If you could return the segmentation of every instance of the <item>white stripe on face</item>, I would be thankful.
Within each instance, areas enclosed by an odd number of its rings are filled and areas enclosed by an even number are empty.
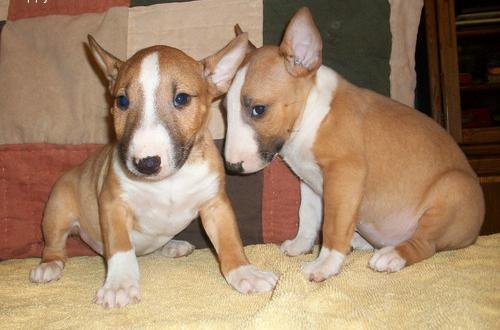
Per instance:
[[[143,91],[144,99],[143,120],[146,122],[153,122],[155,118],[155,97],[158,86],[160,81],[159,68],[158,53],[154,52],[144,58],[141,64],[139,80]]]
[[[241,162],[245,172],[254,172],[262,169],[264,165],[259,153],[259,149],[258,144],[255,138],[255,132],[251,126],[244,122],[242,116],[241,91],[246,77],[248,66],[245,66],[238,71],[226,96],[228,123],[225,146],[225,161],[235,164]]]
[[[127,166],[131,172],[140,175],[133,164],[134,158],[136,161],[148,157],[159,156],[161,159],[161,169],[157,176],[165,176],[171,174],[174,168],[173,153],[174,149],[171,138],[165,127],[157,118],[157,113],[156,96],[160,81],[159,57],[157,51],[146,56],[142,61],[140,69],[139,81],[143,95],[143,108],[139,120],[139,124],[132,136],[128,151]]]

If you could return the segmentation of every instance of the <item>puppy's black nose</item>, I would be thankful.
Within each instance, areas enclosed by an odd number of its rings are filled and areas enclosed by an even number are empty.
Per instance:
[[[159,171],[161,163],[161,158],[158,156],[152,156],[150,157],[146,157],[138,160],[134,160],[134,164],[136,168],[139,172],[143,174],[150,175],[157,173]]]
[[[243,172],[242,161],[241,161],[237,163],[231,163],[226,161],[225,164],[226,168],[229,173],[234,173],[236,174],[241,173]]]

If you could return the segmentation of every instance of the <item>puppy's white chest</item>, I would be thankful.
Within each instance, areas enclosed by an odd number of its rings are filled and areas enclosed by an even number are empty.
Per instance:
[[[189,165],[185,164],[178,172],[167,178],[160,181],[140,181],[132,180],[124,175],[119,175],[122,192],[122,198],[132,210],[138,225],[132,233],[132,238],[137,254],[148,253],[156,250],[181,231],[196,217],[202,204],[215,196],[219,189],[219,179],[217,173],[211,172],[207,164]]]
[[[291,167],[295,174],[318,194],[322,194],[322,189],[323,179],[321,170],[318,165],[312,151],[313,141],[306,141],[310,139],[301,139],[295,140],[289,140],[282,149],[281,153],[286,163]]]
[[[329,112],[331,103],[338,81],[337,74],[332,70],[324,66],[317,71],[315,84],[309,93],[301,119],[294,129],[294,131],[283,147],[281,153],[284,159],[298,176],[318,194],[322,195],[323,187],[323,175],[321,170],[318,165],[312,150],[315,143],[321,143],[321,141],[316,141],[316,136],[323,120]]]

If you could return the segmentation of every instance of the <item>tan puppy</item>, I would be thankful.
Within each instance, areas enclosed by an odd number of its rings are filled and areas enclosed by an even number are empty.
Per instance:
[[[65,251],[66,237],[73,232],[78,232],[84,241],[107,259],[107,275],[104,285],[97,293],[95,301],[107,307],[121,307],[139,300],[139,272],[136,257],[156,251],[171,258],[188,255],[194,248],[189,242],[170,240],[200,214],[203,225],[219,256],[221,270],[229,284],[242,293],[270,291],[278,281],[274,274],[260,271],[249,264],[243,250],[234,214],[225,191],[223,162],[207,128],[207,119],[212,99],[226,91],[234,74],[246,54],[248,40],[246,34],[242,34],[218,53],[200,62],[194,60],[179,50],[165,46],[156,46],[139,51],[126,62],[122,62],[104,50],[89,36],[90,49],[109,81],[109,89],[115,101],[111,110],[117,142],[107,146],[76,168],[63,175],[56,183],[46,207],[43,222],[45,245],[41,264],[30,272],[32,282],[47,282],[58,279],[62,274],[66,255]]]
[[[296,238],[283,243],[281,247],[286,255],[294,256],[310,251],[317,237],[323,219],[322,247],[318,258],[302,267],[306,277],[314,281],[322,281],[339,272],[351,245],[355,248],[380,248],[368,263],[372,269],[383,272],[394,272],[433,255],[436,251],[461,248],[474,243],[484,218],[484,204],[482,192],[477,178],[460,149],[446,132],[429,118],[415,110],[370,91],[353,86],[331,69],[321,65],[322,40],[308,9],[302,7],[289,23],[280,47],[265,46],[252,52],[237,73],[227,94],[228,124],[225,152],[227,168],[246,173],[261,170],[279,153],[301,180],[300,226]]]

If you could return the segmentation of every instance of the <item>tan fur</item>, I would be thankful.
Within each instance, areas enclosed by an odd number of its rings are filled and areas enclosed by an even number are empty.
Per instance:
[[[213,82],[209,86],[209,91],[213,97],[219,96],[226,92],[229,87],[231,80],[228,80],[214,83],[211,78],[217,64],[221,61],[222,57],[230,52],[234,48],[240,45],[245,44],[245,53],[241,53],[239,56],[238,61],[240,64],[244,59],[246,54],[249,47],[248,37],[246,33],[237,33],[237,38],[233,39],[228,45],[221,50],[215,54],[203,60],[202,62],[204,69],[204,74],[208,81]],[[237,67],[233,70],[230,71],[232,77],[236,73]]]
[[[333,250],[346,254],[350,251],[353,234],[356,229],[369,243],[378,248],[395,245],[395,251],[404,261],[398,260],[398,267],[388,266],[382,271],[393,271],[400,266],[411,264],[431,256],[437,251],[464,247],[476,241],[484,216],[484,201],[478,179],[462,152],[450,136],[432,120],[419,112],[371,91],[356,87],[337,75],[330,79],[336,79],[329,110],[321,120],[312,145],[313,164],[308,169],[318,166],[322,177],[322,192],[323,208],[323,246],[326,254]],[[302,21],[299,35],[312,35],[312,53],[321,52],[321,44],[313,41],[320,37],[308,10],[303,8],[295,15],[287,29],[279,52],[277,47],[266,46],[251,53],[248,59],[249,66],[240,97],[252,99],[252,105],[260,104],[267,105],[267,110],[262,116],[248,120],[254,131],[259,145],[263,146],[286,142],[292,130],[298,129],[305,111],[307,98],[315,81],[316,66],[297,68],[291,66],[290,58],[294,56],[293,42],[297,34],[296,22]],[[310,279],[321,280],[338,273],[339,269],[327,269],[329,263],[318,259],[317,264],[307,266],[314,272]],[[288,149],[289,154],[301,151]],[[307,171],[306,165],[300,170]]]
[[[272,146],[274,141],[279,140],[285,141],[290,136],[296,121],[300,114],[308,93],[313,84],[314,76],[309,75],[305,78],[300,79],[296,79],[289,74],[283,65],[283,58],[279,55],[279,51],[278,47],[270,46],[265,46],[252,53],[248,60],[248,71],[253,73],[253,79],[247,80],[241,92],[242,98],[249,97],[251,103],[245,110],[244,118],[247,118],[249,124],[253,126],[257,133],[261,138],[263,146]],[[249,119],[250,108],[256,105],[265,105],[269,108],[265,117],[254,120]],[[271,80],[266,89],[262,89],[260,82]]]
[[[244,33],[239,24],[236,24],[234,27],[235,35],[238,36]],[[248,52],[252,52],[251,51],[256,49],[257,47],[250,41],[248,41]]]
[[[201,208],[200,213],[203,225],[219,256],[222,271],[225,275],[230,271],[244,264],[249,264],[244,254],[238,228],[236,225],[235,216],[229,202],[228,198],[225,193],[220,193],[215,199],[208,202]]]
[[[122,62],[105,51],[90,37],[91,50],[95,54],[110,83],[110,91],[114,98],[126,92],[130,100],[130,106],[125,112],[114,103],[111,109],[117,142],[106,146],[79,166],[66,173],[57,182],[47,204],[43,221],[43,230],[45,241],[42,264],[54,261],[64,262],[66,258],[65,245],[67,236],[72,232],[79,230],[84,240],[99,253],[109,259],[119,252],[128,252],[134,248],[131,238],[132,230],[142,233],[141,220],[136,218],[132,209],[122,197],[123,191],[119,176],[116,172],[116,164],[120,165],[128,179],[148,182],[151,178],[136,176],[125,169],[125,165],[120,157],[120,145],[126,145],[139,123],[140,114],[143,110],[142,93],[138,79],[142,59],[156,51],[159,55],[160,86],[156,100],[157,109],[161,109],[158,118],[167,125],[181,146],[191,146],[184,165],[208,164],[209,173],[219,179],[216,196],[205,202],[199,211],[204,225],[218,253],[222,271],[225,275],[232,270],[249,263],[244,253],[233,210],[225,191],[224,170],[221,157],[213,142],[207,127],[208,110],[213,98],[225,88],[213,85],[206,75],[212,69],[204,67],[204,63],[215,65],[234,44],[245,45],[248,40],[245,33],[220,52],[204,61],[198,62],[176,49],[164,46],[152,47],[138,52],[126,62]],[[179,110],[172,107],[172,100],[180,91],[191,96],[188,104]],[[107,305],[108,291],[102,291],[97,300]],[[118,307],[123,303],[116,298]],[[243,47],[242,58],[246,51]],[[111,287],[105,290],[115,290]]]
[[[430,256],[437,250],[458,248],[472,243],[477,236],[483,220],[484,209],[481,192],[476,176],[463,155],[449,135],[428,118],[414,110],[369,91],[358,88],[342,80],[331,105],[332,109],[324,120],[317,135],[314,152],[325,178],[325,232],[324,243],[327,247],[346,252],[350,247],[350,238],[358,218],[365,219],[364,209],[370,210],[369,222],[363,223],[360,229],[369,224],[384,232],[384,205],[378,206],[380,199],[389,204],[403,205],[410,200],[421,200],[414,208],[426,210],[413,237],[396,248],[409,264]],[[351,210],[348,216],[342,214],[342,208]],[[450,230],[456,235],[444,235]],[[345,168],[345,173],[340,175],[341,168]],[[338,199],[330,194],[338,193]],[[327,220],[331,212],[333,220]],[[450,186],[437,188],[442,184]],[[457,216],[464,220],[456,221]],[[338,236],[346,235],[345,240]],[[417,179],[420,184],[413,183]],[[434,189],[440,190],[438,195]]]

